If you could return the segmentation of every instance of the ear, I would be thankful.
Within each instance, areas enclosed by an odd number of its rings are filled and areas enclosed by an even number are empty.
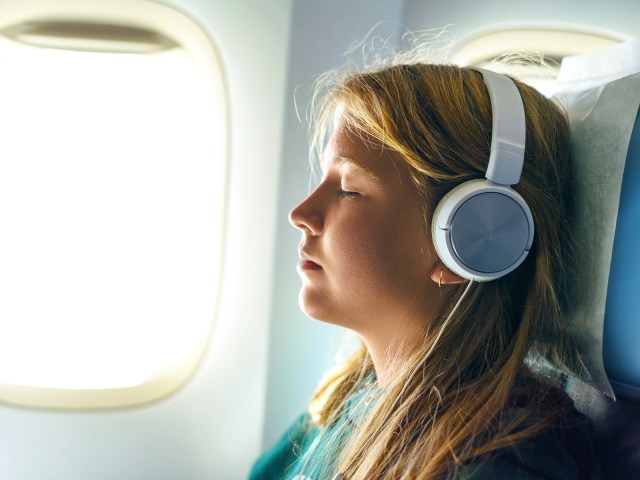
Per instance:
[[[436,283],[440,283],[443,285],[457,284],[464,283],[470,281],[454,273],[446,267],[442,261],[439,261],[436,265],[431,274],[431,279]]]

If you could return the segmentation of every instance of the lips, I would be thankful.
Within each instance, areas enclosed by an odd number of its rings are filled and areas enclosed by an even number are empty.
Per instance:
[[[309,255],[301,250],[299,250],[299,254],[300,260],[298,263],[298,269],[303,270],[318,270],[322,268],[318,263],[311,259]]]
[[[298,262],[298,268],[301,270],[318,270],[322,268],[321,266],[312,261],[303,259]]]

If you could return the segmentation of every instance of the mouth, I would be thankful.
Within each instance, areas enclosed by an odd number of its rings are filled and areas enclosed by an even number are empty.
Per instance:
[[[310,259],[308,255],[304,251],[299,250],[299,254],[300,260],[297,265],[298,270],[319,270],[323,268],[317,263]]]
[[[309,260],[302,259],[298,262],[298,266],[297,264],[299,270],[320,270],[322,267],[314,262]]]

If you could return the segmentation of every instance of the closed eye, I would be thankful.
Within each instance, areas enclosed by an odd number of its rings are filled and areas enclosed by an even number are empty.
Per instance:
[[[358,192],[344,191],[346,190],[339,189],[336,193],[337,196],[341,198],[352,198],[356,197],[360,195]]]

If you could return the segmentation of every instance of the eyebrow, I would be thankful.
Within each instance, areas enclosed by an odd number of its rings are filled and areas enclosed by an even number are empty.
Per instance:
[[[335,161],[337,165],[347,164],[351,166],[359,172],[363,174],[369,178],[378,181],[382,181],[380,177],[374,173],[370,168],[368,168],[361,163],[354,160],[344,155],[338,154],[335,157]]]

